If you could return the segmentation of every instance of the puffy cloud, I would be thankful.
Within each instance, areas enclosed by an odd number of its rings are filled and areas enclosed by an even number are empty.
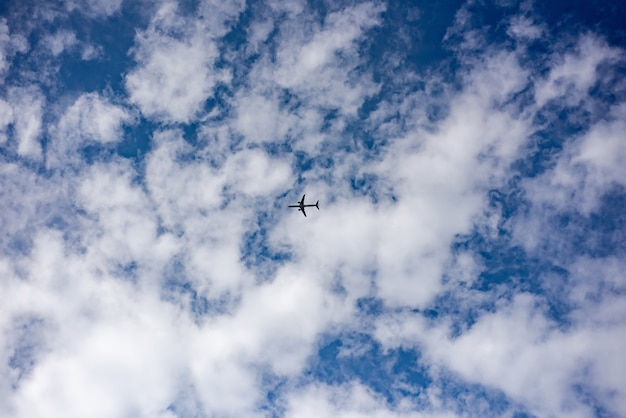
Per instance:
[[[58,133],[69,140],[74,136],[80,136],[86,139],[104,143],[121,141],[121,128],[122,124],[130,120],[130,113],[122,107],[114,105],[107,99],[93,93],[88,93],[80,96],[67,110],[59,122]]]
[[[11,60],[15,54],[19,52],[23,53],[28,50],[28,42],[21,34],[11,34],[7,19],[3,18],[0,18],[0,84],[3,84],[6,73],[11,65]]]
[[[53,56],[57,56],[76,45],[78,41],[77,42],[76,36],[72,31],[63,30],[50,35],[46,36],[43,41],[49,51]]]
[[[302,24],[296,20],[294,24],[284,25],[281,29],[281,46],[276,58],[276,64],[271,74],[262,75],[270,78],[281,87],[291,89],[312,105],[341,109],[342,113],[354,114],[365,98],[376,93],[377,87],[367,75],[360,75],[356,68],[360,62],[355,48],[366,31],[380,23],[379,16],[384,9],[372,3],[364,3],[358,6],[329,14],[326,18],[323,27],[319,28],[312,22],[304,22],[310,29],[302,31]]]
[[[235,4],[222,6],[208,14],[207,21],[199,18],[189,25],[186,18],[177,14],[176,7],[174,3],[166,3],[158,9],[148,29],[137,34],[134,56],[137,62],[136,68],[125,76],[125,83],[131,102],[137,105],[146,117],[153,117],[169,122],[189,122],[203,108],[203,104],[211,95],[216,83],[228,80],[228,73],[219,70],[213,66],[219,55],[215,37],[222,33],[229,20],[241,10]]]
[[[132,121],[134,117],[127,108],[113,103],[107,98],[95,93],[85,93],[78,97],[71,106],[67,107],[55,126],[50,128],[50,135],[51,139],[46,148],[46,163],[47,167],[61,170],[69,168],[76,169],[85,165],[81,153],[87,146],[97,144],[103,146],[108,146],[123,140],[123,125]]]
[[[506,178],[509,165],[517,155],[518,149],[526,140],[529,130],[529,123],[526,118],[506,109],[499,109],[495,105],[524,86],[525,73],[515,61],[514,57],[497,56],[488,60],[468,77],[468,89],[450,98],[451,104],[449,115],[439,123],[437,130],[433,132],[417,127],[392,144],[386,157],[373,170],[392,185],[397,203],[381,214],[380,231],[380,247],[376,255],[382,279],[378,285],[382,296],[390,303],[424,306],[439,292],[442,269],[449,254],[451,242],[457,234],[469,233],[475,219],[484,209],[486,192],[490,188],[499,187]],[[408,235],[402,231],[415,231]]]
[[[14,384],[17,390],[10,402],[3,402],[4,413],[17,416],[65,414],[69,416],[79,416],[87,413],[102,417],[123,414],[133,410],[142,415],[152,415],[167,407],[168,401],[175,394],[177,373],[175,367],[181,348],[168,338],[175,329],[167,319],[168,306],[161,307],[151,292],[138,293],[129,281],[115,280],[98,269],[91,258],[74,252],[65,246],[58,233],[39,233],[29,260],[24,260],[24,279],[10,281],[3,286],[14,298],[4,317],[10,318],[21,310],[44,318],[46,332],[31,361],[35,364],[34,369]],[[6,334],[10,348],[14,334]],[[175,368],[160,366],[169,364]],[[59,379],[64,381],[63,385],[58,384]],[[146,367],[154,372],[145,372]],[[117,400],[111,403],[111,396]]]
[[[610,347],[618,346],[624,334],[624,326],[589,326],[588,321],[579,321],[569,330],[561,330],[556,323],[547,319],[541,305],[541,301],[527,294],[519,294],[509,303],[502,301],[495,312],[484,315],[467,331],[457,338],[451,338],[445,327],[429,325],[424,319],[409,315],[400,315],[381,319],[378,325],[377,334],[381,341],[390,346],[402,345],[406,346],[419,345],[428,362],[453,371],[466,380],[501,389],[514,400],[528,407],[534,415],[554,415],[565,414],[582,417],[591,416],[594,412],[580,399],[580,390],[598,390],[597,395],[605,405],[616,411],[622,411],[623,405],[619,402],[609,399],[609,393],[619,393],[624,382],[618,370],[609,372],[607,364],[616,361],[618,353]]]
[[[9,91],[9,100],[13,107],[13,124],[14,134],[17,140],[17,154],[24,157],[35,160],[40,160],[43,155],[40,139],[42,128],[42,116],[45,99],[39,90],[33,86],[28,88],[14,88]]]
[[[5,136],[0,173],[0,277],[0,291],[7,301],[0,306],[0,413],[9,416],[295,416],[407,417],[424,416],[513,416],[519,411],[540,416],[593,416],[595,407],[609,414],[623,414],[624,371],[620,364],[625,318],[619,225],[600,237],[618,240],[615,247],[599,256],[568,245],[575,233],[556,222],[563,213],[579,217],[576,233],[590,231],[584,221],[611,216],[604,201],[623,187],[623,104],[605,102],[595,90],[620,59],[622,51],[589,34],[579,37],[574,49],[544,52],[540,69],[530,62],[528,45],[550,35],[537,16],[525,14],[504,19],[504,45],[490,43],[469,5],[462,8],[446,39],[456,72],[448,74],[445,64],[424,72],[394,64],[397,75],[375,77],[377,38],[391,22],[382,5],[370,3],[316,10],[304,2],[251,4],[212,2],[157,4],[146,17],[147,27],[138,28],[130,54],[132,67],[117,75],[124,91],[113,80],[104,92],[56,94],[54,83],[41,88],[12,86],[0,103],[0,130]],[[541,130],[560,120],[559,112],[575,107],[589,112],[580,129],[561,138],[562,147],[537,171],[529,174],[522,169]],[[333,361],[354,361],[337,382],[315,371],[316,362],[329,361],[322,346],[326,338],[350,339]],[[81,18],[102,18],[127,11],[122,3],[87,2]],[[58,20],[60,39],[46,38],[64,69],[73,34]],[[115,148],[140,139],[131,136],[145,134],[147,145],[135,159],[121,158]],[[306,192],[308,204],[320,199],[321,211],[311,207],[307,218],[285,207]],[[370,361],[371,347],[379,347],[381,359],[399,352],[407,364]],[[509,268],[506,251],[515,252],[528,276]],[[425,382],[413,382],[406,367],[422,367]],[[81,152],[88,146],[108,151],[93,160]],[[378,386],[358,375],[379,377],[390,376]],[[505,200],[513,196],[520,200],[512,209]],[[491,281],[485,277],[496,269],[500,275]],[[102,45],[102,63],[110,51]]]
[[[289,128],[297,124],[296,116],[291,114],[288,109],[280,109],[278,98],[272,97],[265,97],[262,95],[251,95],[238,98],[237,119],[237,130],[251,142],[273,142],[278,141],[287,136],[289,132]]]

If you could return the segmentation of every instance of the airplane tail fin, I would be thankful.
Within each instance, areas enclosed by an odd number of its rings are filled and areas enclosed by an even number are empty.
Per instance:
[[[316,205],[315,205],[318,210],[319,210],[319,199],[316,203]]]

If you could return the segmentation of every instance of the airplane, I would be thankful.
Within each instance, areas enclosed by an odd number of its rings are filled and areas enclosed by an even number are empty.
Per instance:
[[[319,200],[313,205],[314,204],[306,205],[304,204],[305,196],[304,194],[300,202],[299,201],[297,205],[289,205],[289,207],[298,208],[299,211],[302,211],[303,215],[306,217],[305,207],[316,207],[319,211]]]

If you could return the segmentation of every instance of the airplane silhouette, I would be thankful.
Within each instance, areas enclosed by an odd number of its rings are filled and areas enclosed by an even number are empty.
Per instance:
[[[302,212],[305,217],[307,216],[305,211],[305,207],[316,207],[319,211],[319,200],[313,205],[314,204],[306,205],[304,204],[305,196],[304,194],[300,202],[299,201],[297,205],[290,205],[287,207],[300,208],[297,210],[302,211]]]

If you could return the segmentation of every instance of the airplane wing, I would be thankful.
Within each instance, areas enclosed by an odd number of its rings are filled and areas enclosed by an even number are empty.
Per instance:
[[[302,207],[301,210],[304,216],[307,217],[304,207]]]
[[[302,205],[304,204],[305,194],[303,194],[303,196],[300,202],[298,203]]]

